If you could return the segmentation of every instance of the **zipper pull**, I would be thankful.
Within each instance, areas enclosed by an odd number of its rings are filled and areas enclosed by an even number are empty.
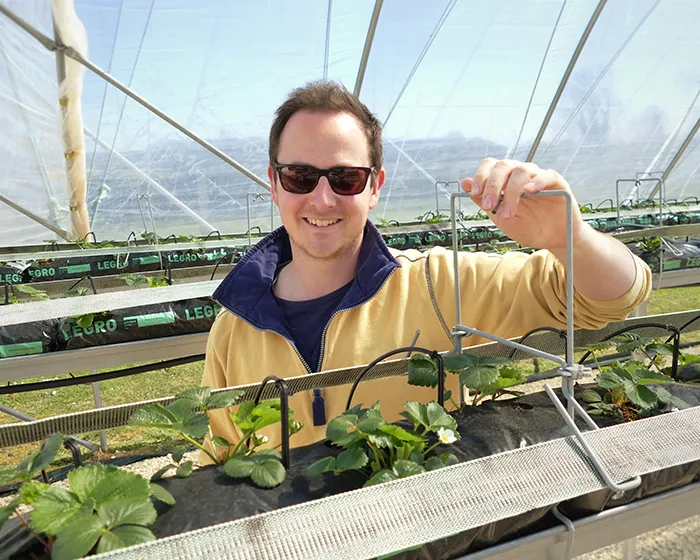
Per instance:
[[[325,403],[320,389],[314,389],[313,392],[312,412],[313,416],[313,426],[321,426],[326,424],[326,416]]]

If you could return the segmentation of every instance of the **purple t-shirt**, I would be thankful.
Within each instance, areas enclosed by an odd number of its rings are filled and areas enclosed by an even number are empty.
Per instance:
[[[342,300],[352,285],[352,281],[339,289],[322,297],[305,301],[287,301],[275,296],[277,303],[284,312],[289,330],[297,348],[309,366],[314,371],[319,371],[320,367],[319,361],[320,355],[322,334],[333,313],[339,308]]]

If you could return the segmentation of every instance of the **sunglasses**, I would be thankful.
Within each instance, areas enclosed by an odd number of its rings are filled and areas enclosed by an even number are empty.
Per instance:
[[[326,177],[332,190],[338,195],[347,196],[357,195],[363,192],[373,168],[363,167],[340,166],[328,169],[318,169],[312,166],[281,164],[276,163],[272,167],[277,171],[281,185],[285,191],[295,194],[309,194],[315,189],[321,177]]]

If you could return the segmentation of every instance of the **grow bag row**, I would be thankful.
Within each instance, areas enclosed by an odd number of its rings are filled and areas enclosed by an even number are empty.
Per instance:
[[[220,306],[209,298],[197,298],[186,300],[126,308],[81,316],[46,320],[0,327],[0,358],[4,358],[67,350],[202,332],[210,330]]]
[[[160,270],[185,268],[197,266],[214,265],[220,261],[230,263],[238,262],[245,252],[238,247],[218,247],[216,248],[142,252],[134,253],[107,253],[101,255],[62,257],[25,262],[6,263],[0,267],[0,284],[20,284],[61,280],[78,279],[88,275],[95,277],[119,274],[152,272]]]
[[[251,516],[359,488],[367,479],[354,471],[337,476],[331,473],[315,478],[309,478],[306,473],[307,466],[324,457],[337,455],[341,450],[322,441],[309,446],[293,449],[287,479],[274,489],[259,489],[244,481],[230,479],[213,466],[200,469],[187,479],[169,478],[160,482],[176,499],[177,505],[171,508],[156,504],[159,515],[152,529],[159,538]],[[438,446],[436,454],[450,452],[465,462],[568,436],[569,432],[562,419],[545,393],[541,392],[510,401],[488,402],[477,407],[467,407],[452,414],[457,421],[461,439],[449,446]],[[550,514],[551,506],[541,508],[426,544],[419,549],[398,553],[391,557],[399,560],[445,560],[559,524]],[[610,490],[602,490],[573,499],[559,505],[559,510],[568,517],[575,519],[700,480],[700,460],[643,476],[641,487],[619,495]],[[700,406],[700,386],[676,384],[665,388],[691,406]],[[609,426],[620,422],[609,418],[597,418],[599,425]],[[577,422],[582,432],[589,428],[577,418]],[[576,388],[577,396],[590,385]],[[192,500],[190,496],[200,496],[199,500]]]

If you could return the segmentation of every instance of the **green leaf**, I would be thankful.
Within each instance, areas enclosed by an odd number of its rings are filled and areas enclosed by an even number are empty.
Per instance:
[[[166,473],[172,469],[177,468],[177,466],[173,464],[170,464],[165,466],[160,469],[155,473],[154,473],[150,479],[151,482],[161,480]]]
[[[50,486],[47,484],[33,480],[25,482],[21,488],[19,493],[23,503],[30,505],[34,504],[37,500]]]
[[[104,533],[104,529],[102,521],[96,515],[82,514],[71,522],[66,524],[64,528],[60,531],[53,546],[51,555],[53,560],[73,560],[87,555],[97,543],[100,538]]]
[[[150,495],[156,499],[169,505],[175,505],[176,501],[172,495],[160,485],[151,483],[149,486],[150,491]]]
[[[256,464],[251,474],[252,481],[258,486],[262,488],[271,488],[279,485],[286,479],[286,471],[280,460],[269,458],[261,462]]]
[[[669,376],[660,373],[645,369],[637,370],[637,377],[635,380],[636,384],[640,385],[659,384],[667,384],[674,383],[674,379]]]
[[[128,423],[132,425],[137,425],[168,429],[172,429],[178,422],[178,416],[170,410],[159,404],[149,404],[135,410],[129,419]]]
[[[85,329],[89,328],[93,325],[95,314],[93,313],[89,313],[85,314],[74,316],[76,323],[80,328]]]
[[[183,406],[192,410],[206,410],[206,404],[211,394],[211,388],[207,387],[195,387],[176,394],[176,398],[181,401]]]
[[[457,427],[456,420],[451,416],[436,402],[427,403],[426,412],[428,423],[428,430],[435,431],[440,428],[447,428],[456,431]]]
[[[445,370],[456,373],[470,366],[471,364],[470,360],[463,354],[454,354],[456,355],[443,356],[443,363]]]
[[[0,470],[0,484],[6,484],[13,481],[18,478],[22,476],[23,472],[22,474],[18,469],[10,469]]]
[[[689,408],[689,406],[686,402],[679,398],[673,395],[663,387],[657,387],[653,389],[658,399],[661,403],[676,407],[680,410]]]
[[[641,385],[636,385],[632,382],[625,380],[623,386],[626,395],[630,402],[635,405],[645,409],[649,409],[657,406],[658,402],[656,394],[651,390],[645,386]]]
[[[244,393],[242,390],[231,390],[228,391],[217,393],[210,396],[206,403],[207,409],[226,408],[233,406]]]
[[[449,453],[444,454],[440,455],[440,459],[442,462],[444,466],[449,466],[454,465],[459,463],[459,459],[453,454]]]
[[[357,425],[357,428],[360,432],[367,433],[375,432],[377,430],[386,423],[381,416],[371,415],[365,415],[365,417],[360,420]]]
[[[386,469],[383,469],[372,476],[364,485],[364,487],[367,487],[383,483],[394,480],[398,478],[394,471]]]
[[[193,461],[186,461],[178,466],[176,473],[177,478],[187,478],[192,474],[193,470]]]
[[[52,434],[48,439],[44,447],[40,450],[31,463],[30,472],[35,473],[44,469],[53,461],[64,440],[64,436],[61,434]]]
[[[79,468],[69,473],[68,479],[71,490],[77,496],[80,501],[85,501],[92,493],[97,485],[107,476],[108,472],[106,468],[100,463],[95,464]]]
[[[431,457],[426,461],[424,466],[426,471],[430,471],[438,469],[443,467],[444,466],[442,461],[437,457]]]
[[[413,355],[408,362],[408,382],[410,385],[436,388],[438,378],[437,367],[434,361],[423,355]]]
[[[244,456],[238,455],[228,460],[223,466],[223,470],[226,475],[232,478],[243,478],[250,477],[255,467],[256,463],[252,456]]]
[[[49,536],[53,536],[81,510],[82,504],[74,494],[62,488],[54,486],[45,491],[38,499],[35,503],[30,522],[31,527],[38,533],[43,533]]]
[[[281,413],[279,401],[264,401],[255,406],[255,407],[251,413],[250,420],[252,423],[252,430],[256,432],[268,426],[276,424],[281,422]]]
[[[425,404],[419,402],[411,401],[404,404],[404,411],[401,415],[411,421],[417,426],[423,426],[427,428],[429,424],[427,417],[427,408]]]
[[[589,404],[603,402],[603,400],[599,393],[591,389],[587,389],[582,393],[581,398],[584,402]]]
[[[480,390],[496,382],[500,373],[497,368],[489,365],[479,365],[467,368],[460,373],[460,383],[465,386],[471,389]]]
[[[186,446],[182,445],[177,445],[179,446],[176,446],[172,453],[172,458],[175,463],[179,463],[182,459],[187,451],[187,450]]]
[[[225,447],[227,448],[234,447],[234,444],[230,444],[227,440],[222,437],[218,436],[214,436],[212,440],[213,445],[214,445],[218,447]]]
[[[17,506],[21,503],[21,498],[17,497],[4,507],[0,507],[0,530],[14,512]]]
[[[153,505],[150,500],[141,501],[125,500],[120,502],[114,502],[102,505],[97,507],[97,514],[102,521],[105,527],[112,528],[122,525],[150,525],[156,521],[157,513]]]
[[[406,442],[413,445],[410,447],[414,448],[415,444],[424,444],[424,438],[416,433],[407,431],[399,426],[387,424],[380,427],[379,430],[395,438],[401,442]]]
[[[645,337],[641,337],[635,333],[624,333],[612,339],[616,344],[618,352],[626,354],[633,352],[635,350],[644,348],[648,345],[654,343],[657,339]]]
[[[102,505],[125,500],[147,500],[150,494],[149,483],[144,477],[134,473],[119,469],[113,466],[108,466],[106,475],[93,489],[89,497],[94,499],[98,505]]]
[[[515,384],[521,384],[526,382],[526,378],[520,370],[510,367],[502,367],[499,371],[499,377],[502,378],[511,380],[515,380],[518,382]]]
[[[658,343],[652,343],[647,346],[645,350],[653,352],[659,355],[663,355],[672,356],[674,351],[674,344]]]
[[[448,390],[444,392],[444,400],[447,401],[452,397],[452,391]]]
[[[358,417],[354,415],[342,415],[331,420],[328,424],[326,432],[326,437],[336,445],[345,447],[357,441],[361,436],[356,430],[358,421]]]
[[[209,422],[207,414],[201,413],[193,413],[187,410],[192,401],[185,399],[174,402],[167,408],[159,404],[147,405],[136,410],[129,419],[129,424],[173,430],[185,434],[194,439],[201,439],[207,434]]]
[[[369,460],[365,452],[360,449],[353,449],[349,450],[346,450],[340,453],[337,457],[335,471],[341,471],[360,469],[366,465]]]
[[[603,371],[597,376],[596,381],[599,387],[609,389],[614,389],[622,386],[625,380],[621,377],[612,371]]]
[[[263,458],[268,458],[270,457],[275,458],[281,461],[282,456],[280,451],[273,449],[260,449],[255,452],[253,456],[256,460],[260,461]]]
[[[108,532],[104,533],[97,546],[97,553],[107,552],[134,545],[156,540],[155,536],[147,527],[127,525],[118,527]]]
[[[310,477],[316,477],[326,472],[330,472],[335,470],[335,465],[336,459],[333,457],[325,457],[317,461],[316,461],[307,467],[307,475]]]
[[[398,460],[394,462],[393,468],[398,478],[403,478],[425,472],[425,469],[421,466],[411,461],[402,460]]]

